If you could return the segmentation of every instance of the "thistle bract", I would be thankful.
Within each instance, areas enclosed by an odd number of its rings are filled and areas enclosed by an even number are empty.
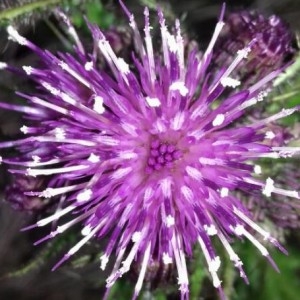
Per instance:
[[[54,269],[66,261],[91,239],[109,238],[101,259],[101,269],[105,269],[110,258],[115,256],[115,263],[107,282],[107,296],[111,287],[119,277],[130,270],[134,261],[140,265],[138,277],[133,296],[135,300],[141,290],[147,267],[153,261],[167,265],[174,264],[178,272],[178,283],[182,299],[189,299],[189,283],[186,259],[192,256],[196,243],[202,249],[214,285],[223,296],[218,271],[222,263],[213,246],[212,239],[222,244],[241,276],[247,281],[242,262],[229,243],[235,237],[247,239],[276,267],[261,239],[285,251],[270,234],[254,222],[249,211],[236,196],[236,191],[247,193],[252,190],[257,190],[269,197],[274,193],[299,199],[299,193],[278,188],[272,178],[260,178],[262,170],[254,161],[266,157],[276,158],[290,156],[299,152],[300,148],[276,147],[263,144],[269,123],[293,113],[298,107],[283,110],[275,115],[244,125],[230,126],[249,108],[267,96],[264,86],[282,72],[283,67],[271,72],[245,90],[237,79],[231,77],[232,72],[245,60],[258,40],[252,40],[242,49],[238,50],[232,62],[226,64],[213,76],[207,72],[212,56],[215,43],[223,27],[224,6],[211,40],[205,52],[192,51],[184,54],[184,41],[181,34],[179,20],[175,24],[174,31],[168,31],[162,11],[157,10],[161,34],[161,50],[156,51],[151,37],[148,11],[146,7],[144,34],[140,34],[133,15],[122,5],[130,21],[136,50],[129,62],[115,54],[105,36],[97,26],[89,24],[94,43],[94,52],[87,53],[69,21],[63,16],[75,43],[75,54],[63,53],[54,54],[39,48],[16,31],[12,26],[8,27],[9,38],[34,51],[40,58],[40,67],[24,66],[22,71],[2,63],[1,67],[30,77],[37,84],[37,91],[31,95],[19,94],[28,101],[28,106],[16,106],[1,103],[1,107],[21,111],[27,121],[21,129],[24,134],[23,139],[1,143],[0,148],[17,147],[20,154],[15,158],[3,158],[3,162],[10,166],[10,173],[36,178],[46,178],[47,188],[40,190],[33,190],[25,194],[35,197],[48,198],[51,203],[57,203],[57,211],[28,228],[41,227],[54,222],[54,229],[36,244],[53,238],[79,223],[82,227],[82,239],[67,252]],[[107,68],[102,69],[97,67],[98,57],[105,57]],[[222,100],[222,92],[226,89],[227,96]]]

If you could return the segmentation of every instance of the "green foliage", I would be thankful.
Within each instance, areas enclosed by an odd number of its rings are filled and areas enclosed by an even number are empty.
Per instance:
[[[205,263],[203,255],[201,251],[197,246],[194,251],[194,257],[192,262],[191,273],[189,278],[190,282],[190,300],[194,300],[198,299],[201,292],[203,281],[204,279],[207,275],[207,271],[205,267]]]
[[[274,91],[271,96],[271,102],[267,109],[268,113],[273,113],[279,111],[282,107],[289,108],[300,105],[300,78],[299,74],[300,70],[300,55],[298,54],[294,62],[274,83],[275,87]],[[300,122],[300,113],[297,112],[279,121],[285,126],[291,126],[297,122]]]
[[[101,1],[97,0],[90,0],[80,10],[78,6],[72,6],[70,12],[70,17],[72,21],[73,24],[78,27],[85,27],[85,21],[83,17],[84,16],[92,23],[97,24],[103,29],[109,28],[115,21],[114,15],[106,10]]]
[[[296,275],[300,270],[300,259],[296,249],[292,248],[289,249],[290,253],[288,257],[275,250],[271,250],[272,257],[279,267],[281,274],[277,273],[267,262],[265,258],[255,251],[250,243],[247,242],[240,246],[239,252],[240,256],[244,262],[246,272],[249,278],[250,285],[246,286],[243,281],[239,279],[236,281],[235,292],[230,300],[249,300],[253,299],[258,300],[293,300],[298,299],[299,295],[300,285],[299,276]]]
[[[127,280],[117,280],[117,282],[112,286],[111,291],[109,296],[109,300],[120,299],[131,299],[132,297],[132,296],[134,285],[129,283]]]

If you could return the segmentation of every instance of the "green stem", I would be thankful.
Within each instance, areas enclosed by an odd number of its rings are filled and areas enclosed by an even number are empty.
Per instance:
[[[0,11],[0,20],[6,19],[13,19],[21,15],[32,12],[33,11],[40,8],[44,8],[50,5],[54,5],[64,1],[62,0],[39,0],[34,2],[21,5],[22,6],[15,7],[11,7],[4,10]]]
[[[292,97],[298,95],[296,94],[300,94],[300,90],[298,89],[299,90],[294,90],[290,92],[282,94],[282,95],[275,96],[271,99],[274,101],[280,101],[291,98]],[[293,88],[295,88],[294,86]]]
[[[19,269],[8,273],[3,275],[4,276],[0,277],[0,281],[3,280],[10,278],[20,277],[25,275],[31,271],[32,271],[39,268],[40,267],[45,263],[45,259],[44,258],[49,255],[49,251],[50,252],[52,248],[50,247],[48,247],[42,251],[37,257],[33,259],[28,263]]]

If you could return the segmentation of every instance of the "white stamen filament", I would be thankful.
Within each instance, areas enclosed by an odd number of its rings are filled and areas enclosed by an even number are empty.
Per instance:
[[[78,250],[90,240],[97,232],[103,225],[105,220],[106,222],[107,218],[106,217],[103,221],[94,228],[93,229],[93,230],[81,240],[73,247],[66,253],[71,256],[71,255],[75,254]]]
[[[40,220],[35,224],[39,227],[42,227],[50,223],[55,220],[57,220],[64,215],[70,212],[76,208],[78,206],[71,205],[61,210],[46,218]]]
[[[221,286],[221,282],[217,274],[217,271],[220,265],[221,264],[216,265],[217,261],[218,263],[219,261],[216,256],[215,259],[213,259],[211,258],[207,248],[203,240],[199,235],[198,237],[198,241],[207,262],[209,270],[211,274],[213,280],[213,284],[215,288],[219,288]]]
[[[144,254],[143,259],[141,266],[141,268],[137,282],[135,288],[135,294],[138,295],[142,287],[143,282],[145,277],[146,272],[150,257],[151,246],[151,242],[149,242],[147,246]]]
[[[150,107],[159,107],[161,104],[160,100],[156,97],[146,97],[145,99],[147,103]]]
[[[267,177],[266,183],[263,189],[262,193],[268,197],[270,197],[272,192],[274,191],[274,180],[273,180],[269,177],[268,179]]]
[[[187,288],[189,283],[188,278],[185,256],[182,252],[181,247],[180,238],[177,234],[173,234],[171,241],[172,246],[176,264],[177,269],[178,273],[178,284],[180,285],[180,289],[183,293]]]
[[[59,168],[47,169],[34,169],[28,168],[27,171],[28,176],[33,176],[33,177],[41,175],[50,175],[63,173],[67,173],[79,171],[85,169],[89,167],[90,166],[81,165],[77,165],[79,166],[72,166]]]
[[[164,197],[169,198],[171,197],[171,189],[172,181],[170,177],[167,177],[160,181],[160,187],[162,191]]]
[[[221,124],[223,123],[225,119],[225,115],[223,114],[218,114],[213,121],[212,124],[214,127],[217,126],[223,125]]]
[[[81,76],[66,63],[62,61],[58,63],[64,71],[65,70],[67,72],[78,81],[90,89],[92,89],[92,87],[90,83]]]
[[[183,112],[178,112],[171,121],[171,128],[174,130],[180,130],[182,127],[184,123],[185,119],[185,113]]]

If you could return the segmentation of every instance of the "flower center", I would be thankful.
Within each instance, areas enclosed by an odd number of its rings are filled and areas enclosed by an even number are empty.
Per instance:
[[[147,174],[151,174],[152,172],[161,170],[163,168],[167,168],[169,169],[173,167],[175,161],[181,158],[183,155],[182,151],[181,151],[172,143],[166,142],[161,140],[157,138],[155,138],[151,141],[150,146],[149,155],[147,161],[145,171]]]

